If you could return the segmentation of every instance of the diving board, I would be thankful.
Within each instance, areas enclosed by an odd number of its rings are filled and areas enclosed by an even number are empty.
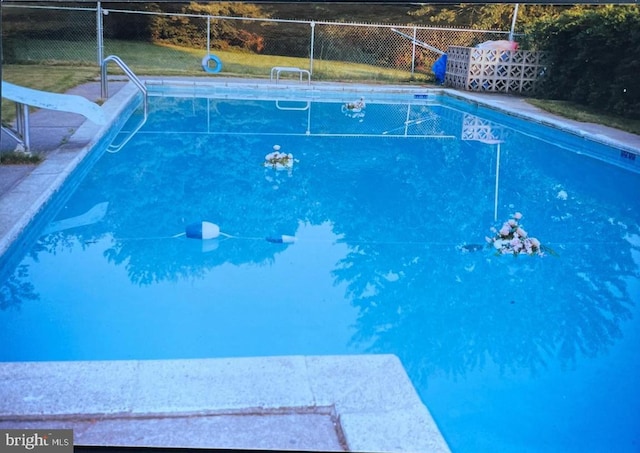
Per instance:
[[[48,92],[15,85],[8,82],[2,81],[2,97],[12,101],[16,103],[16,129],[3,126],[1,128],[21,144],[27,153],[30,147],[29,130],[29,106],[45,109],[80,114],[97,125],[105,125],[107,120],[103,110],[99,105],[81,96]]]

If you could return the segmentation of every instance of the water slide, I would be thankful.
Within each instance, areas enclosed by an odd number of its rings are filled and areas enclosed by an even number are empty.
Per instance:
[[[55,93],[37,90],[12,84],[8,82],[2,81],[2,97],[15,102],[17,107],[16,130],[3,126],[2,129],[23,145],[27,152],[29,147],[29,106],[45,109],[79,114],[98,125],[103,125],[107,122],[105,114],[99,105],[81,96]]]

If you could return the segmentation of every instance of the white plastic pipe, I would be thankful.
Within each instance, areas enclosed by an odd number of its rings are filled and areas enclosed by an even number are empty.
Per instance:
[[[513,41],[514,39],[515,24],[516,24],[517,17],[519,6],[519,4],[515,4],[514,9],[509,37],[509,41]]]

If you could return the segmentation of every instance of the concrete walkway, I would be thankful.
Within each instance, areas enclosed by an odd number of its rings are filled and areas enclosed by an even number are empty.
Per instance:
[[[40,154],[45,158],[52,152],[70,140],[73,135],[86,120],[83,116],[71,113],[48,110],[38,110],[30,114],[31,149],[34,154]],[[13,189],[30,173],[35,169],[37,165],[0,165],[0,196],[9,192]],[[101,101],[101,91],[99,82],[91,82],[76,87],[68,91],[67,94],[79,95],[93,102]],[[2,130],[0,138],[0,153],[12,151],[16,148],[17,142]],[[109,94],[114,96],[127,82],[110,82],[109,87]]]

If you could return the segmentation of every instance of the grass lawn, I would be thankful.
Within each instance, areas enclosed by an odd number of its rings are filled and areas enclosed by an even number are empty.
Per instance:
[[[106,44],[105,49],[123,59],[137,75],[168,75],[207,76],[201,66],[202,59],[206,54],[206,50],[181,47],[173,45],[143,43],[123,41],[114,41]],[[412,81],[428,82],[432,80],[431,75],[416,74],[412,77],[410,72],[364,64],[336,61],[315,60],[313,70],[313,80],[387,82],[396,83]],[[270,76],[271,67],[286,66],[308,69],[310,62],[308,58],[291,57],[256,54],[238,51],[213,50],[212,52],[222,61],[223,67],[219,75],[230,77],[249,77],[266,78]]]
[[[527,99],[527,102],[539,108],[549,112],[563,117],[582,122],[586,122],[604,125],[635,134],[640,135],[640,120],[635,120],[604,114],[580,105],[566,101],[543,100],[535,99]]]
[[[201,66],[202,59],[206,54],[206,49],[197,49],[166,44],[137,41],[106,40],[104,44],[104,57],[113,54],[118,55],[137,75],[170,75],[201,76],[206,75]],[[12,44],[11,48],[16,62],[29,64],[43,62],[47,65],[70,65],[97,66],[97,51],[93,42],[77,42],[30,39]],[[314,80],[347,80],[399,82],[410,81],[428,82],[433,80],[431,74],[416,73],[412,76],[410,72],[372,65],[337,61],[315,60],[314,65]],[[273,66],[291,66],[309,69],[309,58],[303,58],[256,54],[234,50],[221,50],[215,49],[211,51],[223,62],[223,68],[219,75],[268,78]],[[119,73],[117,66],[109,64],[109,73]]]
[[[0,153],[0,165],[34,165],[39,163],[43,161],[43,157],[37,154],[30,155],[20,152],[13,152]]]
[[[309,67],[309,59],[255,54],[245,52],[216,50],[212,52],[223,62],[222,72],[215,75],[205,73],[200,64],[207,50],[142,42],[107,40],[104,47],[104,56],[116,54],[139,76],[208,76],[213,78],[217,76],[266,78],[270,76],[271,67],[278,66]],[[3,77],[6,81],[46,91],[63,92],[74,86],[99,77],[96,53],[93,43],[85,42],[27,40],[13,45],[13,49],[20,58],[20,64],[4,64]],[[424,83],[432,80],[430,75],[416,74],[412,77],[411,72],[356,63],[317,60],[314,66],[313,80],[384,82],[395,83],[414,81]],[[2,108],[2,121],[12,121],[15,117],[15,108],[12,102],[4,102]],[[108,70],[110,74],[124,74],[116,64],[109,63]],[[76,55],[76,60],[69,62],[69,55]]]
[[[97,67],[92,67],[46,66],[30,64],[28,65],[3,65],[2,73],[2,77],[5,81],[19,85],[41,90],[61,93],[76,86],[99,77],[99,71]],[[2,122],[11,121],[15,118],[15,103],[2,99]]]

